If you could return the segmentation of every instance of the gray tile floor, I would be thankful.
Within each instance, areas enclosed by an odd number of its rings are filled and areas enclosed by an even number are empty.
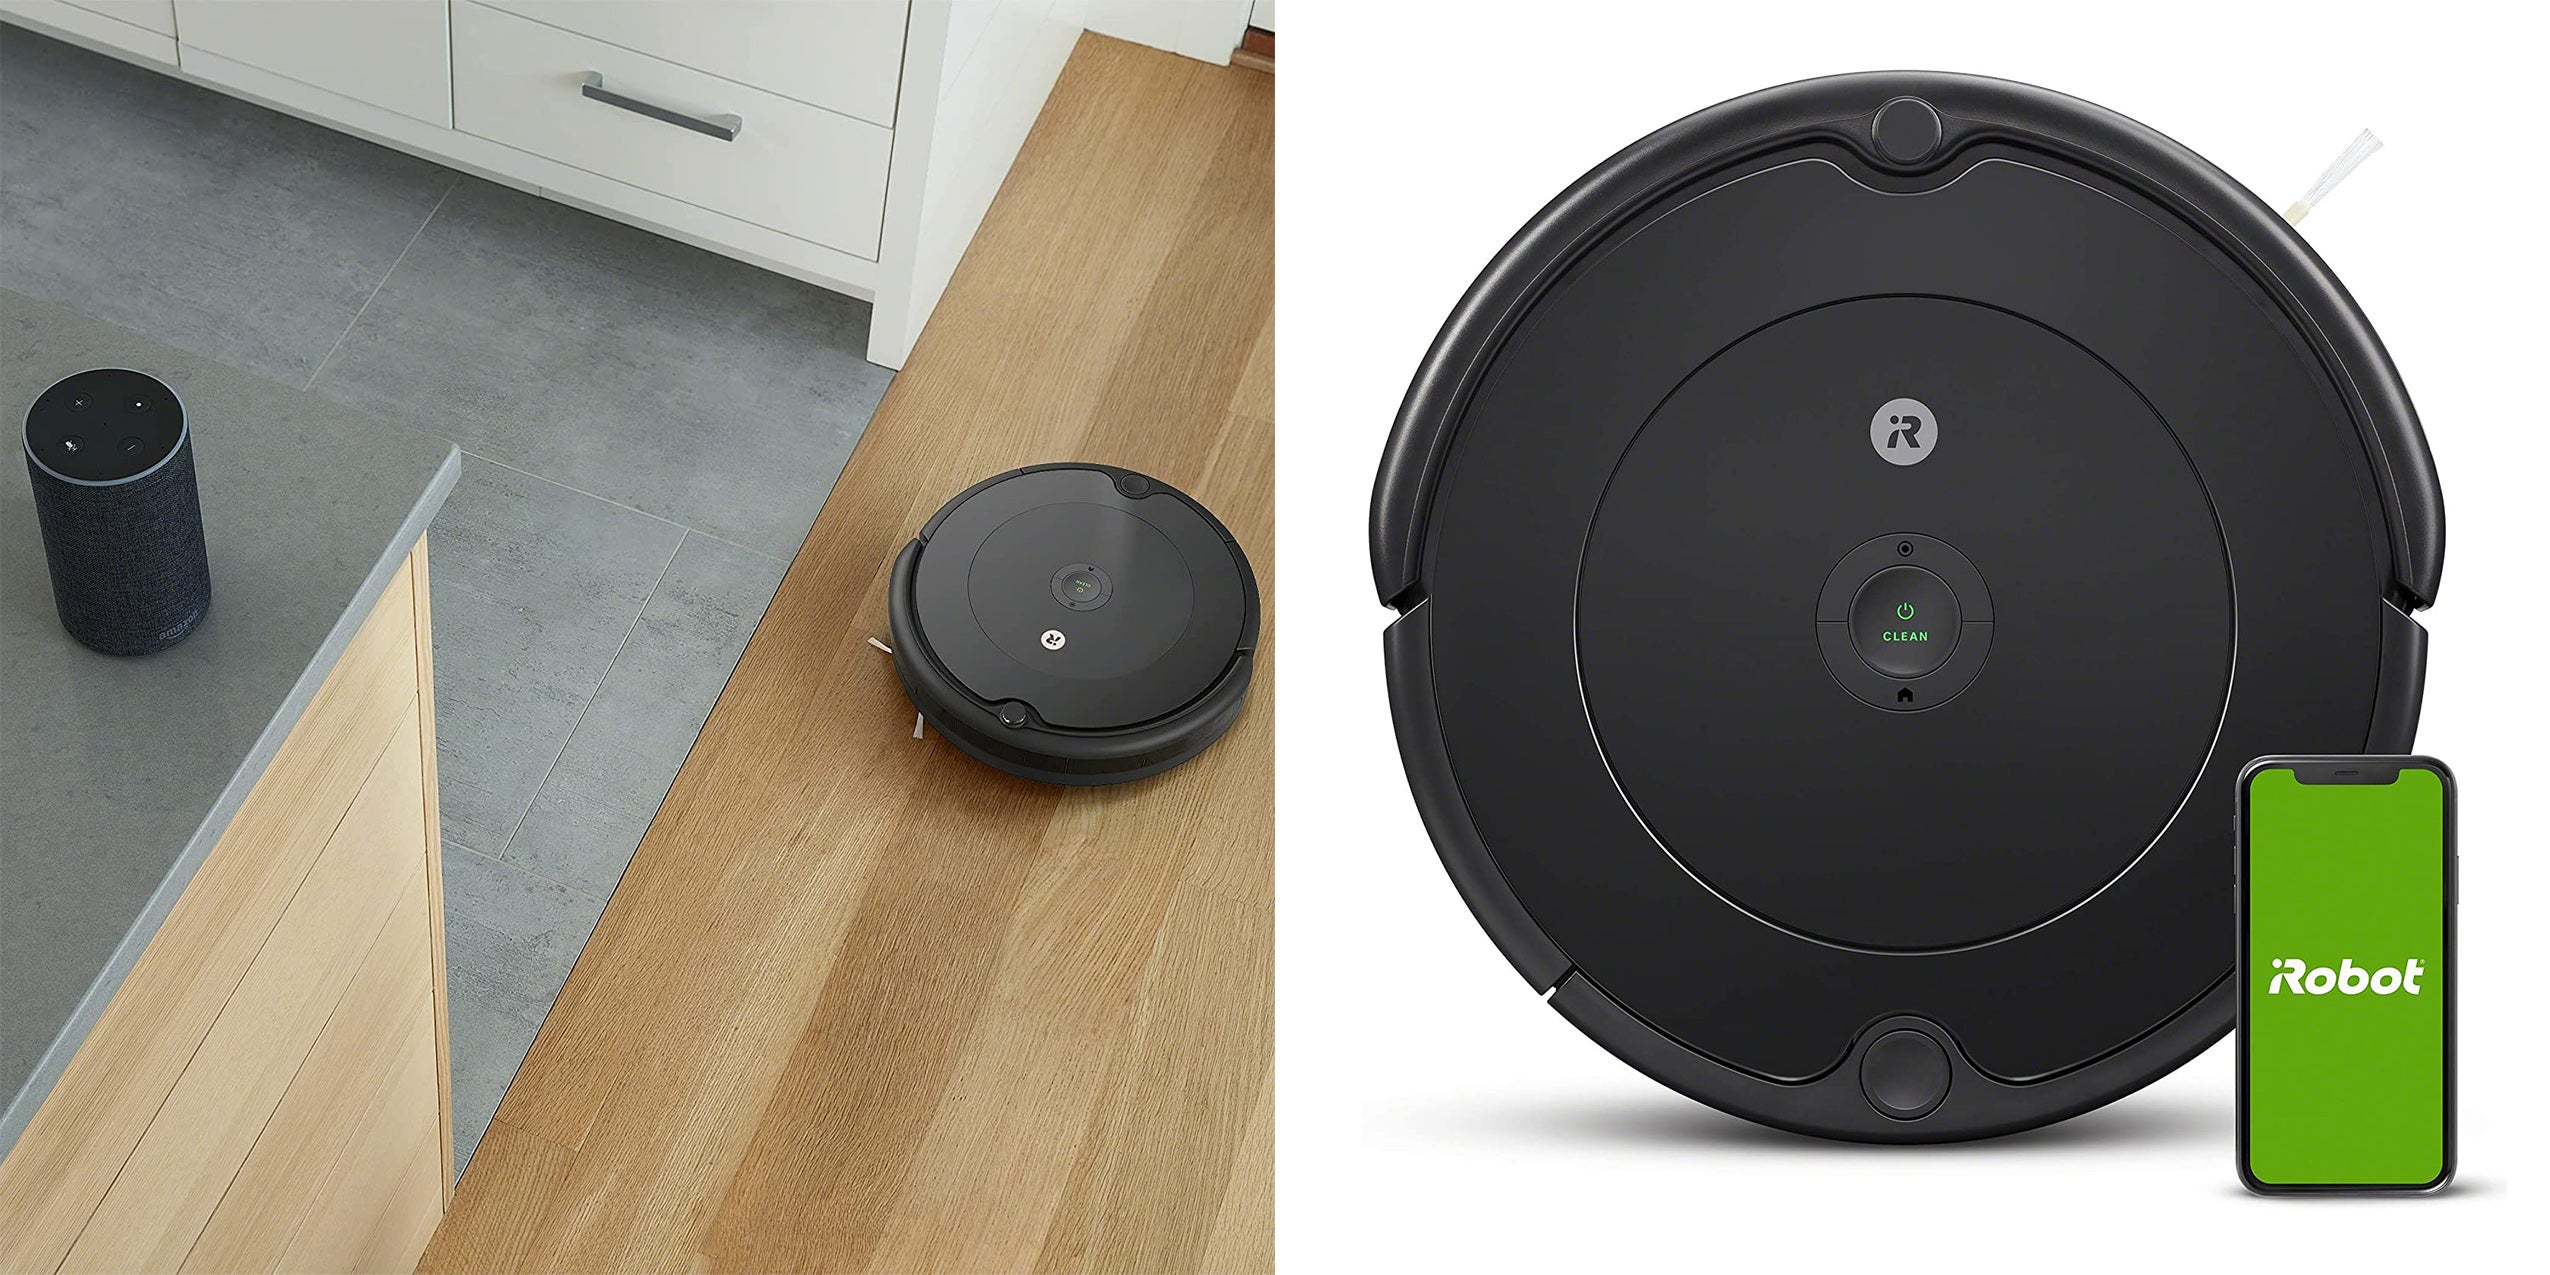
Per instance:
[[[0,27],[0,285],[65,303],[149,336],[451,438],[468,454],[460,484],[431,531],[456,1140],[465,1165],[795,550],[883,393],[890,373],[861,360],[868,306],[12,28]]]

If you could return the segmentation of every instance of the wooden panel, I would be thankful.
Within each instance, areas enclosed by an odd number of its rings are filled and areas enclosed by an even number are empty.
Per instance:
[[[1178,771],[1114,789],[1061,789],[1014,780],[910,732],[912,709],[867,636],[882,633],[891,557],[946,496],[1001,468],[1064,456],[1130,465],[1191,491],[1222,515],[1257,567],[1272,639],[1272,88],[1269,79],[1092,38],[1082,42],[940,308],[813,528],[482,1143],[419,1269],[1268,1269],[1271,1265],[1272,641],[1261,645],[1250,705],[1225,741]]]
[[[412,699],[408,713],[321,854],[144,1133],[64,1263],[72,1270],[166,1270],[182,1263],[317,1043],[353,979],[360,959],[382,935],[408,885],[421,875],[424,859],[418,798],[422,783]],[[313,1076],[313,1084],[328,1088],[335,1077]],[[421,970],[426,955],[420,948],[411,955]],[[421,918],[421,889],[413,902]]]
[[[349,1153],[349,1145],[369,1126],[386,1122],[408,1134],[438,1123],[432,1052],[431,973],[423,860],[409,864],[397,901],[307,1056],[183,1261],[185,1270],[224,1271],[271,1265],[324,1198],[340,1207],[320,1214],[342,1211],[344,1184],[366,1169],[366,1156]],[[393,751],[412,747],[411,736],[393,742]],[[394,1160],[406,1159],[403,1140]],[[435,1173],[417,1175],[430,1186]]]
[[[436,1052],[430,1035],[430,1019],[421,1014],[411,1021],[397,1070],[382,1088],[381,1099],[351,1131],[343,1154],[324,1180],[326,1189],[280,1254],[261,1257],[259,1265],[287,1271],[407,1271],[442,1217],[449,1180],[442,1166],[450,1159],[443,1118],[436,1105]]]
[[[336,0],[176,0],[181,67],[199,49],[443,128],[452,127],[450,14],[446,0],[366,0],[362,3],[341,3]]]
[[[61,1263],[142,1139],[302,885],[357,792],[418,705],[411,578],[403,568],[329,676],[5,1161],[0,1163],[0,1270],[52,1270]]]
[[[449,1009],[443,888],[443,860],[439,810],[432,634],[427,539],[421,538],[409,557],[413,599],[420,735],[419,745],[424,786],[421,796],[425,833],[427,911],[440,1169],[436,1219],[451,1200],[457,1174],[452,1132],[451,1065],[449,1047]]]

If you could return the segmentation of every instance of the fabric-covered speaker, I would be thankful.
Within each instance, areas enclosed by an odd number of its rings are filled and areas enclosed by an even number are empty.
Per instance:
[[[168,386],[145,373],[124,369],[96,369],[71,375],[50,387],[30,406],[23,430],[24,448],[57,609],[65,630],[82,644],[107,655],[144,655],[174,647],[197,628],[209,607],[211,586],[188,422],[182,402]]]

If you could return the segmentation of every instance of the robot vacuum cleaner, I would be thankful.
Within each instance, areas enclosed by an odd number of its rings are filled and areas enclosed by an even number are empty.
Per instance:
[[[978,483],[947,502],[897,557],[889,607],[895,667],[903,686],[926,721],[957,747],[991,766],[1041,782],[1083,786],[1124,782],[1167,771],[1203,751],[1236,721],[1247,693],[1259,623],[1257,586],[1243,552],[1218,519],[1186,494],[1136,472],[1093,464],[1052,464],[1010,471]]]
[[[1483,272],[1439,335],[1406,396],[1377,481],[1371,530],[1396,727],[1414,795],[1453,882],[1506,957],[1576,1027],[1655,1080],[1729,1113],[1801,1133],[1864,1141],[1941,1141],[2004,1134],[2082,1114],[2168,1073],[2233,1024],[2232,780],[2265,752],[2403,753],[2412,747],[2426,642],[2410,614],[2435,598],[2444,542],[2440,490],[2401,379],[2351,297],[2279,216],[2198,156],[2131,120],[2043,89],[1961,75],[1885,73],[1809,81],[1734,100],[1679,121],[1613,157],[1550,203]]]

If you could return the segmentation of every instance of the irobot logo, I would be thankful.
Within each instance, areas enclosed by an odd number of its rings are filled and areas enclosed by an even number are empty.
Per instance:
[[[1871,418],[1869,429],[1870,444],[1881,459],[1898,466],[1909,466],[1927,459],[1935,450],[1939,433],[1936,416],[1924,403],[1912,398],[1895,398],[1883,404]]]
[[[2422,961],[2411,958],[2402,966],[2374,968],[2356,965],[2351,958],[2344,958],[2336,967],[2311,965],[2299,958],[2283,958],[2270,963],[2278,972],[2270,977],[2268,995],[2290,993],[2322,996],[2334,991],[2351,997],[2369,991],[2377,997],[2400,993],[2414,996],[2422,993],[2418,982],[2427,970]]]

